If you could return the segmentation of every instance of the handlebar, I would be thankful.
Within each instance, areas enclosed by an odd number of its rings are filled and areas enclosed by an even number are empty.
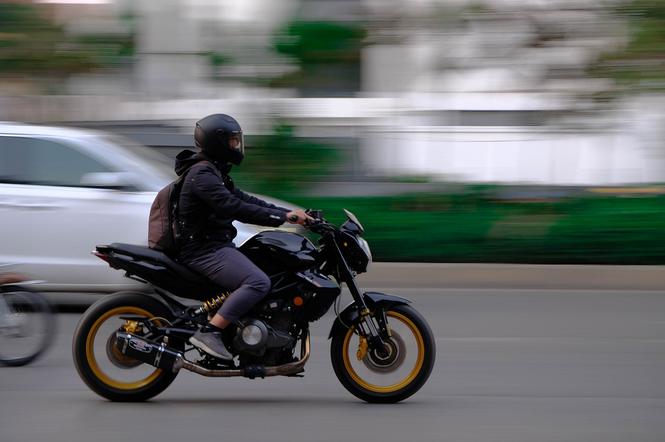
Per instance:
[[[305,213],[314,219],[314,221],[306,222],[303,226],[307,229],[315,233],[323,234],[326,231],[332,230],[337,228],[332,224],[327,222],[323,217],[323,211],[319,210],[310,209],[306,209]]]
[[[307,209],[306,208],[305,213],[316,220],[325,221],[323,218],[323,210]]]

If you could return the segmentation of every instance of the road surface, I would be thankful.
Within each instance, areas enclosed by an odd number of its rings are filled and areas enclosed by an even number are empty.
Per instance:
[[[0,442],[70,441],[268,441],[272,442],[367,441],[544,442],[548,441],[665,442],[665,294],[660,292],[596,291],[420,289],[401,288],[398,293],[410,297],[432,326],[438,347],[437,363],[428,384],[413,397],[398,405],[369,405],[348,394],[337,380],[329,363],[327,333],[333,318],[329,314],[313,326],[312,355],[303,379],[279,378],[252,381],[244,379],[207,379],[184,371],[168,390],[148,403],[135,404],[111,403],[93,394],[76,375],[71,356],[71,337],[79,314],[60,314],[57,340],[45,357],[24,368],[0,368]]]

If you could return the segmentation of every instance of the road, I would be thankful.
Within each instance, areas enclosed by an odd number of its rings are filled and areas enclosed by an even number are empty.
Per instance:
[[[303,379],[279,378],[252,381],[244,379],[208,379],[184,372],[168,390],[150,402],[138,404],[110,403],[90,392],[75,373],[71,358],[71,336],[79,314],[59,314],[59,331],[55,344],[44,358],[24,368],[0,368],[0,440],[4,442],[27,441],[187,441],[191,440],[297,442],[360,440],[384,441],[527,442],[565,441],[588,442],[661,442],[665,440],[665,294],[659,292],[408,289],[399,292],[413,299],[433,327],[438,347],[437,363],[428,384],[413,397],[398,405],[368,405],[348,394],[338,382],[329,363],[327,333],[332,317],[325,317],[313,328],[313,351]]]

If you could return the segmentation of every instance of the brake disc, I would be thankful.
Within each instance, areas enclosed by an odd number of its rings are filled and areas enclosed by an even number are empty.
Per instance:
[[[384,374],[393,372],[400,368],[406,357],[406,346],[404,341],[398,333],[392,330],[392,335],[386,344],[387,355],[381,355],[375,350],[370,350],[362,360],[363,364],[371,371]]]

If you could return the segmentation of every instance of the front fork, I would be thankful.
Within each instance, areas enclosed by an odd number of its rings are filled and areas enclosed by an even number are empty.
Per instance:
[[[358,351],[358,356],[361,360],[366,354],[368,349],[378,352],[380,354],[384,352],[386,347],[386,342],[391,336],[386,317],[385,311],[381,308],[377,308],[373,315],[370,311],[361,294],[355,281],[355,277],[345,260],[341,251],[335,242],[333,241],[339,260],[339,271],[342,282],[345,282],[359,310],[359,320],[356,326],[356,330],[360,337],[360,343]]]
[[[356,331],[358,332],[360,341],[357,353],[357,360],[363,360],[369,349],[375,350],[377,353],[382,354],[386,347],[386,340],[391,337],[391,333],[387,323],[385,310],[377,307],[373,316],[366,306],[360,311],[360,319],[356,326]]]

